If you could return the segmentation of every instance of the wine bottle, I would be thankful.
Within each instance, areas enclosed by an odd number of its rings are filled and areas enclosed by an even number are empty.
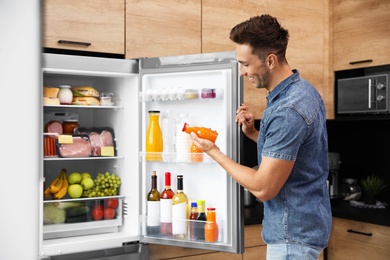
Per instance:
[[[187,217],[188,199],[187,195],[183,192],[183,175],[177,175],[177,190],[176,194],[172,197],[172,232],[174,237],[178,239],[187,239]]]
[[[195,228],[195,235],[197,240],[205,240],[204,233],[204,227],[206,223],[207,217],[206,219],[205,206],[205,200],[199,200],[197,201],[198,209],[198,214],[196,220],[198,220],[194,223],[196,223]]]
[[[151,189],[148,194],[147,197],[147,234],[150,235],[156,235],[160,233],[160,194],[157,188],[157,176],[156,171],[152,171],[151,182]]]
[[[171,173],[166,171],[165,176],[165,187],[160,196],[160,213],[161,231],[161,235],[164,236],[171,237],[172,235],[172,199],[175,194],[171,188]]]

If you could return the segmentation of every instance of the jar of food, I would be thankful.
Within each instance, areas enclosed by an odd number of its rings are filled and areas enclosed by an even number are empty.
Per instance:
[[[60,89],[58,95],[59,100],[61,105],[70,105],[72,102],[73,98],[73,94],[70,88],[72,87],[68,85],[60,85],[59,87]]]
[[[216,96],[215,89],[209,88],[203,88],[201,91],[201,95],[202,99],[207,99],[212,98],[210,99],[216,98]]]
[[[69,135],[73,135],[74,129],[79,126],[78,120],[74,119],[70,119],[68,120],[64,120],[63,125],[62,123],[63,130],[63,134]]]

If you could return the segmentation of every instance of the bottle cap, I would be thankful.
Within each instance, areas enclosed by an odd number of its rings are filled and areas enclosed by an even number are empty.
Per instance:
[[[197,200],[197,204],[199,205],[203,205],[204,207],[205,203],[205,200]]]
[[[191,205],[191,207],[197,207],[197,202],[192,202]]]

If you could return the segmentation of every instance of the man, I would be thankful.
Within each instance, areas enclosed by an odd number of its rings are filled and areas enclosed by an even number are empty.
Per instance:
[[[265,88],[268,92],[267,99],[268,103],[262,118],[259,131],[254,128],[254,117],[244,103],[237,110],[236,120],[245,135],[257,143],[259,169],[255,170],[237,163],[222,153],[214,143],[197,137],[195,133],[190,133],[194,143],[217,162],[239,183],[250,191],[259,199],[264,202],[263,239],[267,244],[267,259],[318,259],[321,252],[327,245],[331,227],[331,214],[330,201],[327,187],[328,167],[327,149],[326,115],[323,101],[316,89],[308,82],[301,78],[299,72],[291,69],[285,57],[289,34],[279,23],[276,18],[269,15],[261,15],[250,19],[235,26],[230,33],[230,39],[235,42],[237,59],[240,64],[240,75],[248,78],[256,88]]]

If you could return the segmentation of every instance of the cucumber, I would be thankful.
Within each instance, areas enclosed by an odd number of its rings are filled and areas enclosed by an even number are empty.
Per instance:
[[[66,215],[67,219],[69,217],[83,216],[84,215],[86,216],[89,211],[89,207],[85,205],[85,206],[74,207],[68,208],[66,210]]]
[[[75,223],[84,222],[88,222],[89,220],[87,215],[79,215],[81,216],[67,217],[66,219],[66,223]]]

